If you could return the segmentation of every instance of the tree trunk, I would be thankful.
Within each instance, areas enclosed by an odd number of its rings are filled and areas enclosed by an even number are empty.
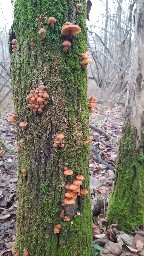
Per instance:
[[[131,66],[131,76],[129,82],[129,91],[127,104],[126,111],[126,120],[123,131],[123,136],[120,143],[120,147],[118,160],[117,167],[117,172],[114,189],[111,197],[108,212],[108,223],[118,223],[120,229],[127,231],[129,231],[133,228],[140,226],[144,224],[144,84],[144,38],[144,0],[138,0],[137,3],[137,11],[135,29],[135,38],[133,48]]]
[[[109,9],[108,11],[108,0],[106,0],[105,15],[105,25],[104,40],[104,47],[103,51],[104,53],[103,58],[102,73],[102,87],[106,87],[106,76],[107,60],[107,56],[106,58],[107,51],[108,35],[107,36],[108,30],[108,22],[109,18],[108,13]]]
[[[85,69],[80,68],[81,54],[86,51],[86,1],[82,0],[82,9],[80,13],[76,15],[76,0],[31,0],[27,1],[23,0],[17,0],[15,4],[14,21],[14,28],[16,35],[18,51],[12,55],[12,79],[14,91],[14,102],[17,115],[18,149],[18,199],[17,222],[17,231],[15,249],[21,256],[24,249],[28,250],[30,256],[91,256],[91,241],[92,235],[91,222],[91,206],[90,195],[82,196],[78,196],[73,205],[63,205],[64,198],[66,192],[65,185],[73,182],[77,174],[82,174],[85,178],[81,188],[89,190],[89,146],[85,142],[89,133],[88,126],[88,112],[86,95],[87,87],[87,75]],[[36,89],[43,82],[49,97],[42,113],[38,114],[29,109],[26,97],[33,88]],[[81,33],[71,37],[71,46],[65,54],[62,43],[65,39],[61,35],[61,31],[62,27],[66,21],[74,23],[81,27]],[[64,147],[54,147],[53,145],[57,135],[61,133],[64,134]],[[46,20],[53,15],[56,19],[55,25],[53,30]],[[72,176],[64,176],[64,167],[74,170]],[[38,32],[41,27],[46,28],[46,35],[43,40]],[[61,228],[59,233],[54,234],[54,228],[57,224],[61,224]],[[19,126],[21,121],[26,121],[28,125],[25,130]],[[21,171],[25,167],[28,175],[24,176]],[[70,221],[64,221],[63,215],[69,217]]]

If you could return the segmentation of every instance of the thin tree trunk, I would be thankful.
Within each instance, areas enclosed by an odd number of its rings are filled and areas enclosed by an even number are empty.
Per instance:
[[[63,203],[66,191],[65,185],[73,182],[77,174],[81,174],[85,176],[82,187],[89,190],[89,146],[85,143],[88,133],[88,112],[86,96],[87,86],[87,75],[85,70],[81,68],[80,62],[82,53],[86,51],[86,1],[82,0],[82,12],[76,16],[76,5],[77,1],[55,0],[31,0],[27,1],[23,0],[17,0],[15,4],[14,23],[14,28],[16,35],[18,49],[17,53],[12,55],[12,78],[14,93],[14,101],[17,115],[18,141],[18,200],[17,223],[17,232],[15,249],[21,256],[24,249],[28,250],[30,256],[91,256],[91,206],[90,195],[82,196],[78,196],[74,205],[64,206]],[[29,109],[26,97],[34,87],[35,90],[41,83],[45,84],[49,98],[42,113],[38,114]],[[67,53],[64,53],[62,43],[65,39],[61,35],[61,31],[62,27],[67,20],[81,26],[81,33],[72,37],[71,44]],[[53,147],[54,140],[59,133],[64,134],[64,148]],[[53,15],[56,19],[54,31],[47,22],[47,18]],[[73,175],[69,177],[64,177],[64,166],[73,170]],[[45,39],[42,39],[39,33],[40,27],[45,27],[46,31]],[[18,125],[24,120],[28,122],[28,127],[24,130]],[[60,233],[54,234],[54,226],[61,223]],[[65,215],[70,218],[69,222],[64,221],[60,216]],[[27,168],[27,177],[23,176],[21,169]]]
[[[108,31],[107,33],[108,29],[108,0],[106,0],[106,4],[105,15],[105,26],[104,41],[104,52],[103,59],[102,74],[102,86],[105,87],[106,85],[106,79],[105,81],[106,76],[107,60],[106,56],[107,50],[108,37],[107,35]]]

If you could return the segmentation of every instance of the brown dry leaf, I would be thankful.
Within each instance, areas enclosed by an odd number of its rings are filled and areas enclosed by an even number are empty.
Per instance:
[[[141,240],[137,240],[136,243],[136,248],[140,251],[143,249],[144,245],[144,244]]]
[[[101,234],[100,233],[100,226],[93,223],[92,225],[93,235],[94,236]]]
[[[0,150],[0,157],[3,157],[5,153],[3,150]]]
[[[102,252],[103,253],[102,256],[103,254],[108,255],[110,254],[115,255],[120,255],[122,251],[122,247],[121,243],[115,243],[110,241],[106,241],[108,242],[106,243],[104,248]]]
[[[11,249],[14,245],[15,242],[7,242],[9,243],[5,243],[7,249]]]

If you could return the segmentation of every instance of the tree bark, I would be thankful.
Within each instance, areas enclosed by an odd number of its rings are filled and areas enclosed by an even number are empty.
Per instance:
[[[144,155],[144,88],[144,19],[144,0],[138,0],[137,3],[137,9],[135,29],[135,36],[132,54],[131,69],[129,81],[128,99],[126,109],[126,120],[123,131],[123,136],[120,143],[120,147],[118,160],[117,165],[117,172],[114,189],[111,197],[109,206],[108,211],[108,223],[118,223],[120,229],[127,231],[129,231],[136,227],[140,226],[144,224]]]
[[[14,94],[14,100],[17,117],[18,147],[18,198],[17,225],[15,251],[22,255],[24,249],[28,250],[30,256],[91,256],[91,244],[92,232],[91,224],[92,220],[90,195],[82,196],[78,196],[74,205],[67,206],[63,206],[63,202],[66,192],[65,185],[72,183],[78,173],[86,176],[81,187],[89,190],[89,147],[85,142],[89,133],[88,126],[88,112],[86,95],[87,87],[87,74],[85,70],[81,68],[81,54],[86,51],[86,43],[87,39],[86,30],[86,1],[82,0],[82,11],[78,16],[76,13],[76,7],[77,1],[55,0],[31,0],[27,1],[23,0],[17,0],[15,4],[14,17],[14,28],[16,35],[18,49],[16,54],[12,54],[12,79]],[[44,83],[49,98],[42,113],[38,114],[29,109],[26,97],[32,88],[36,89],[40,83]],[[66,54],[63,50],[62,42],[65,40],[61,35],[61,31],[62,27],[67,20],[81,26],[81,33],[71,38],[72,45]],[[57,134],[64,133],[64,148],[54,148],[53,144]],[[63,175],[64,167],[68,167],[74,171],[73,175],[67,178]],[[54,30],[50,27],[46,20],[53,15],[56,19]],[[54,226],[61,223],[62,227],[59,234],[54,234]],[[45,40],[39,34],[40,27],[45,27],[46,31]],[[24,130],[18,125],[24,120],[28,122],[28,127]],[[60,216],[63,210],[64,215],[70,217],[71,221],[65,222]],[[21,169],[27,168],[27,177],[23,176]]]

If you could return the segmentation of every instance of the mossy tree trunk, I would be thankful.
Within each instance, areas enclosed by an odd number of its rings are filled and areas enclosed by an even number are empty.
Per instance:
[[[131,65],[131,69],[129,81],[128,99],[126,109],[126,118],[124,127],[123,131],[123,135],[120,144],[119,155],[117,164],[116,177],[114,189],[110,201],[108,211],[108,223],[118,223],[120,229],[127,231],[130,231],[134,228],[140,226],[144,224],[144,0],[138,0],[137,5],[136,12],[135,35],[132,54]]]
[[[78,197],[74,205],[64,206],[62,204],[66,192],[65,185],[72,183],[77,174],[83,174],[85,177],[82,187],[89,190],[89,146],[84,142],[89,134],[88,125],[88,112],[86,96],[87,86],[87,75],[85,70],[81,68],[80,62],[82,53],[86,51],[86,0],[81,0],[82,8],[80,15],[76,15],[76,0],[17,0],[15,4],[14,21],[14,28],[16,35],[18,51],[12,54],[12,80],[14,92],[14,100],[17,117],[18,141],[18,198],[17,225],[15,251],[22,255],[24,249],[28,250],[30,256],[91,256],[91,206],[90,195]],[[28,103],[26,97],[32,88],[36,89],[43,82],[49,95],[48,102],[41,114],[35,113],[27,107]],[[61,35],[61,30],[66,20],[81,26],[81,33],[71,38],[72,45],[69,49],[67,53],[64,53],[62,43],[64,39]],[[57,134],[64,133],[64,148],[54,148],[53,144]],[[67,179],[64,175],[64,166],[74,170],[74,174]],[[56,20],[54,31],[47,22],[47,17],[54,16]],[[46,37],[42,41],[39,31],[40,27],[45,27],[46,31]],[[70,217],[71,221],[65,223],[60,216],[63,209],[65,215]],[[54,234],[54,226],[61,223],[62,227],[59,234]],[[24,120],[28,122],[28,127],[24,130],[18,124]],[[27,168],[27,177],[23,176],[21,169]]]

